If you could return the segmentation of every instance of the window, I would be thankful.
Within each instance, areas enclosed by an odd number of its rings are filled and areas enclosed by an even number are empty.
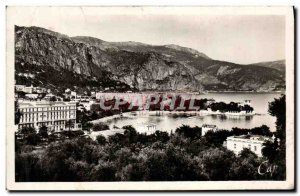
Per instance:
[[[234,149],[236,149],[236,144],[234,144]]]
[[[257,151],[257,146],[254,146],[254,151]]]

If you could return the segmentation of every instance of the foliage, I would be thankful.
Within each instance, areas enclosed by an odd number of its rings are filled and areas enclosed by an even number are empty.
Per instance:
[[[277,136],[281,141],[281,145],[285,145],[286,129],[286,97],[287,96],[283,95],[279,98],[275,98],[274,101],[273,101],[269,103],[269,111],[268,109],[269,114],[276,117],[276,132]]]
[[[18,124],[20,121],[20,117],[21,119],[22,114],[19,109],[19,106],[17,101],[14,102],[15,107],[14,112],[15,110],[15,124]]]
[[[105,145],[107,142],[106,138],[104,136],[100,135],[99,134],[96,138],[96,142],[97,141],[99,145]]]
[[[267,158],[269,163],[272,164],[276,165],[277,167],[276,171],[272,174],[273,178],[274,179],[278,180],[282,180],[286,178],[286,97],[285,95],[281,95],[281,97],[277,98],[276,97],[273,101],[269,103],[269,114],[276,117],[276,129],[275,138],[274,142],[267,142],[264,144],[264,148],[262,150],[263,155]]]
[[[35,128],[31,127],[22,127],[24,128],[20,129],[19,133],[25,135],[26,136],[33,133],[37,133],[36,132]]]
[[[216,102],[211,104],[210,103],[209,107],[212,111],[216,111],[219,110],[221,112],[238,112],[242,111],[251,112],[253,111],[253,108],[247,104],[243,106],[239,105],[237,104],[239,103],[231,102],[227,104],[223,102]]]
[[[109,129],[109,126],[106,124],[99,122],[101,123],[97,123],[93,125],[92,130],[95,131],[101,131]]]
[[[68,131],[71,131],[71,127],[75,125],[74,124],[73,120],[68,120],[67,122],[66,120],[65,127],[68,127]]]
[[[48,128],[45,126],[43,126],[39,128],[39,133],[42,138],[48,138]]]
[[[278,151],[280,150],[278,148],[278,144],[275,140],[275,142],[268,141],[263,144],[264,146],[262,150],[262,152],[263,156],[267,158],[270,162],[273,162],[278,155]]]
[[[98,136],[95,141],[89,138],[78,137],[50,143],[47,148],[37,151],[32,147],[27,145],[19,146],[16,156],[16,175],[17,181],[62,181],[66,182],[71,181],[169,181],[234,180],[269,180],[273,178],[272,176],[263,176],[257,175],[257,166],[260,162],[259,158],[249,150],[244,150],[237,156],[233,153],[220,145],[223,139],[216,139],[220,136],[225,135],[226,131],[211,133],[206,137],[198,137],[202,130],[197,127],[181,126],[175,133],[170,135],[165,132],[158,131],[148,135],[139,133],[131,126],[124,126],[124,134],[118,133],[107,138],[103,136]],[[23,163],[26,167],[26,172],[22,167]],[[192,130],[196,131],[192,135]]]
[[[234,180],[241,180],[258,179],[263,177],[258,175],[257,169],[261,163],[262,162],[258,159],[257,155],[247,148],[244,148],[239,154],[238,158],[237,156],[237,161],[233,163],[231,168],[230,171],[230,178]]]
[[[201,130],[203,130],[199,127],[193,127],[193,128],[187,125],[182,125],[182,126],[176,129],[175,132],[179,134],[184,136],[185,137],[193,139],[198,138],[202,137],[201,136]]]
[[[54,96],[53,95],[50,99],[51,102],[56,102],[57,100],[58,99]]]

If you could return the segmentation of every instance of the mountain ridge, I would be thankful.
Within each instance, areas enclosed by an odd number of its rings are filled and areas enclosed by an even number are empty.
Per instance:
[[[284,70],[273,68],[272,63],[243,65],[222,61],[214,60],[199,51],[189,48],[170,44],[170,45],[155,46],[137,42],[108,42],[101,39],[85,36],[70,37],[50,30],[38,27],[23,27],[15,26],[15,47],[16,67],[22,70],[21,64],[29,64],[38,67],[46,66],[61,71],[66,70],[77,74],[88,79],[99,81],[103,80],[104,76],[108,76],[112,80],[128,86],[139,91],[149,90],[168,91],[193,91],[200,92],[205,90],[234,91],[267,91],[284,90],[285,86]]]

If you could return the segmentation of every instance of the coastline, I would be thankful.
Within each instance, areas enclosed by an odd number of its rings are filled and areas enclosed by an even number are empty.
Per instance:
[[[113,120],[118,118],[127,117],[131,117],[139,115],[155,115],[158,113],[156,112],[160,112],[163,114],[161,115],[168,114],[182,114],[197,115],[201,116],[214,115],[236,116],[249,116],[260,115],[254,112],[253,112],[249,114],[245,113],[236,113],[226,112],[224,113],[217,111],[216,112],[204,110],[200,110],[200,111],[137,111],[125,112],[121,114],[117,114],[110,116],[104,117],[96,120],[90,121],[92,124],[101,122],[104,123],[110,120]]]

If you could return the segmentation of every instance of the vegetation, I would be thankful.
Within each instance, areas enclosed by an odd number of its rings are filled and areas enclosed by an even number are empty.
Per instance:
[[[238,105],[238,103],[231,102],[228,104],[227,104],[223,102],[215,102],[217,103],[212,103],[209,107],[212,111],[216,111],[219,110],[221,112],[238,112],[242,111],[251,112],[253,111],[253,108],[251,106],[247,105],[242,106]]]
[[[132,126],[124,126],[125,131],[124,134],[116,134],[108,137],[100,136],[94,141],[89,138],[78,137],[73,139],[69,139],[59,142],[53,142],[45,149],[38,151],[27,145],[21,146],[16,155],[16,177],[17,181],[134,181],[205,180],[258,180],[267,178],[257,174],[257,165],[262,162],[256,155],[245,150],[238,156],[233,153],[222,146],[222,140],[216,140],[219,136],[230,131],[222,131],[208,134],[204,137],[201,137],[201,128],[197,127],[182,126],[175,130],[175,133],[169,134],[165,132],[157,131],[153,134],[147,135],[138,133]],[[270,175],[268,179],[273,178]]]
[[[106,124],[99,122],[101,123],[97,123],[93,125],[92,130],[95,131],[99,131],[108,130],[109,128],[110,127]]]
[[[132,89],[128,85],[119,81],[112,80],[111,74],[105,71],[102,72],[97,75],[97,80],[96,78],[91,80],[91,78],[87,76],[79,74],[64,68],[56,69],[50,66],[39,66],[26,62],[16,59],[15,66],[16,73],[15,76],[16,84],[22,84],[28,86],[32,85],[35,86],[42,86],[48,89],[55,93],[64,92],[64,89],[68,88],[72,89],[76,86],[80,89],[85,89],[88,87],[94,87],[99,90],[103,90],[106,88],[113,88],[121,92],[125,92]],[[19,76],[18,73],[30,73],[35,74],[35,78],[28,78],[24,76]]]
[[[287,96],[283,95],[281,97],[277,98],[276,97],[273,101],[269,103],[269,114],[276,117],[276,127],[275,140],[273,143],[267,142],[263,145],[265,146],[262,150],[263,155],[268,158],[269,163],[277,166],[277,171],[273,174],[274,178],[274,179],[279,180],[286,179],[286,97]]]
[[[215,132],[209,132],[201,138],[201,127],[181,126],[170,134],[159,131],[149,135],[139,133],[131,126],[125,126],[123,134],[118,133],[108,137],[98,136],[94,142],[91,138],[78,137],[82,134],[67,135],[69,131],[58,140],[54,138],[55,134],[48,135],[47,147],[39,148],[43,142],[41,138],[46,138],[45,129],[41,128],[39,134],[32,128],[22,128],[16,137],[22,137],[16,140],[16,169],[16,181],[20,182],[43,181],[163,181],[191,181],[212,180],[216,181],[225,180],[285,180],[285,147],[282,143],[285,139],[285,114],[280,113],[277,107],[285,107],[284,96],[270,103],[270,113],[277,117],[277,127],[275,143],[266,143],[262,151],[263,157],[258,157],[247,148],[236,155],[222,146],[228,136],[251,134],[270,136],[271,132],[267,126],[263,126],[251,129],[232,128],[232,131],[222,130]],[[260,175],[257,170],[264,161],[277,165],[276,171],[265,175]]]
[[[19,109],[19,106],[17,101],[14,102],[15,110],[14,108],[15,114],[15,124],[18,124],[20,121],[20,117],[21,119],[22,114]]]

